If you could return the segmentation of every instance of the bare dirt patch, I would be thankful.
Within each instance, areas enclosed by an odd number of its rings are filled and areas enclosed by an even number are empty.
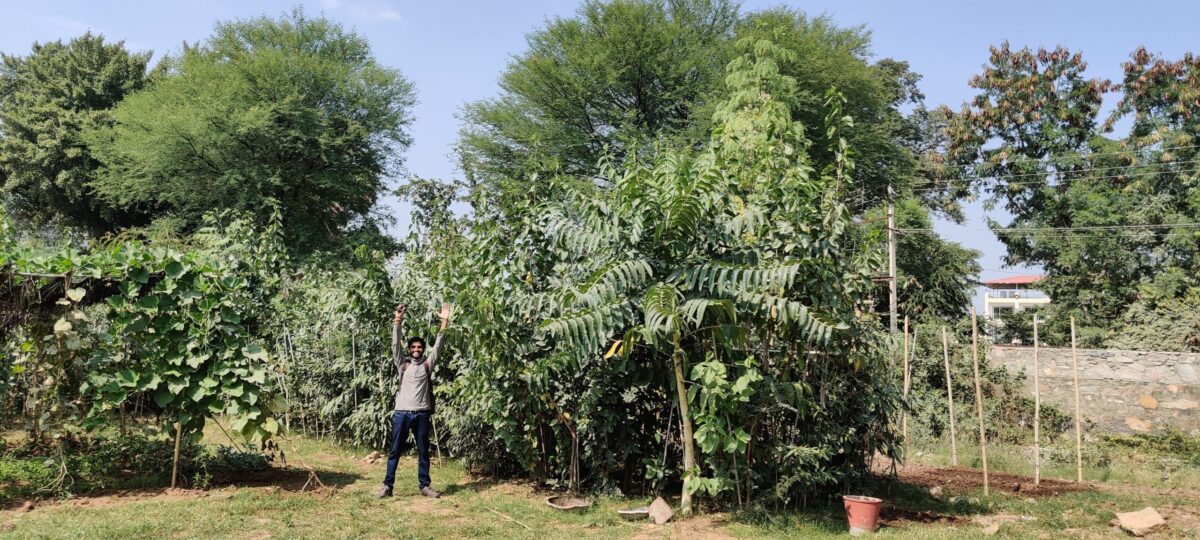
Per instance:
[[[723,513],[715,513],[693,516],[681,521],[672,521],[663,525],[644,524],[639,526],[630,524],[629,525],[638,527],[639,531],[632,539],[637,540],[647,540],[662,537],[664,532],[668,532],[671,538],[701,539],[708,540],[728,540],[736,538],[722,530],[728,523],[728,515]]]
[[[948,491],[965,491],[983,488],[983,475],[981,470],[958,467],[932,467],[920,465],[909,465],[897,468],[898,478],[902,482],[923,487],[941,486]],[[994,491],[1003,491],[1026,497],[1049,497],[1065,493],[1091,490],[1095,487],[1087,483],[1077,483],[1051,479],[1041,479],[1040,485],[1035,485],[1032,477],[1005,473],[989,472],[989,488]]]

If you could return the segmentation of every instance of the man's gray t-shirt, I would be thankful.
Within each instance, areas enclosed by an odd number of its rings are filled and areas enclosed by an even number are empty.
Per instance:
[[[442,334],[438,335],[432,348],[421,359],[414,359],[400,348],[398,326],[393,331],[394,362],[397,368],[397,375],[400,380],[400,384],[395,397],[395,410],[410,411],[428,411],[432,409],[432,399],[430,393],[432,388],[431,381],[432,373],[441,349],[442,341]],[[403,364],[408,363],[407,369]]]

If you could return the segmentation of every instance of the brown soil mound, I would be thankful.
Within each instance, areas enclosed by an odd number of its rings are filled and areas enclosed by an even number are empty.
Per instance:
[[[982,488],[983,484],[983,475],[981,470],[959,467],[932,467],[921,465],[910,465],[897,468],[899,480],[903,482],[924,487],[941,486],[949,492],[959,492]],[[1027,497],[1048,497],[1064,493],[1091,490],[1092,486],[1086,483],[1078,483],[1042,478],[1039,486],[1035,485],[1032,477],[1005,473],[989,472],[989,486],[992,491],[1007,492]]]

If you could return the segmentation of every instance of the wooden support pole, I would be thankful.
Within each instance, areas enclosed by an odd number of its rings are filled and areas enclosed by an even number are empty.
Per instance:
[[[177,485],[177,481],[178,467],[180,451],[182,431],[182,423],[176,420],[175,424],[176,432],[174,450],[173,465],[171,481],[171,488],[175,489]]]
[[[894,197],[893,188],[889,182],[888,189],[887,223],[888,239],[888,266],[889,300],[889,327],[890,337],[894,339],[894,334],[897,330],[898,294],[897,264],[896,260],[897,248]]]
[[[1075,428],[1077,467],[1077,475],[1076,482],[1083,482],[1081,448],[1081,416],[1080,393],[1077,358],[1076,353],[1076,341],[1075,320],[1073,316],[1070,318],[1071,330],[1071,343],[1075,404]]]
[[[979,440],[981,452],[981,460],[983,472],[984,497],[989,495],[989,480],[987,456],[986,431],[983,410],[983,399],[980,380],[978,350],[978,330],[976,309],[972,306],[972,347],[973,367],[976,407],[979,426]]]
[[[904,318],[903,331],[903,356],[902,389],[905,409],[902,415],[903,454],[905,467],[909,456],[909,443],[907,415],[909,384],[909,318],[906,314]]]
[[[1034,414],[1034,474],[1035,486],[1040,484],[1040,390],[1039,333],[1038,329],[1039,321],[1037,313],[1033,314],[1033,338],[1034,342],[1033,359],[1034,364],[1033,368],[1034,376],[1033,382],[1034,386],[1035,409]]]
[[[952,385],[952,379],[949,361],[948,348],[948,342],[945,325],[941,328],[942,334],[944,363],[949,415],[949,419],[951,450],[952,466],[958,466],[957,452],[955,418],[954,403]]]

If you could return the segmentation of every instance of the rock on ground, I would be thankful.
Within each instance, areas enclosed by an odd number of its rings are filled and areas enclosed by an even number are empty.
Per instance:
[[[649,511],[649,518],[657,524],[661,525],[669,521],[673,516],[673,511],[669,504],[660,497],[657,497],[650,506]]]
[[[1166,523],[1160,514],[1152,507],[1149,507],[1135,512],[1121,513],[1116,514],[1120,527],[1128,531],[1135,536],[1144,536],[1156,528]]]

